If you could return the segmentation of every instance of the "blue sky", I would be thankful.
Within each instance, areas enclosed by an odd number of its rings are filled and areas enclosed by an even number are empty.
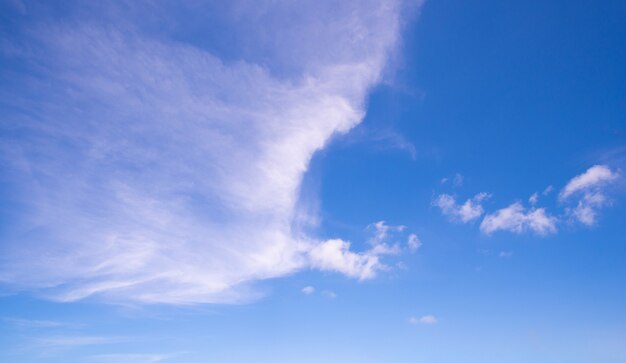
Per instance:
[[[0,1],[0,359],[9,362],[429,362],[626,362],[626,246],[624,221],[626,193],[626,44],[626,5],[621,1],[482,2],[426,1],[179,2],[48,2]]]

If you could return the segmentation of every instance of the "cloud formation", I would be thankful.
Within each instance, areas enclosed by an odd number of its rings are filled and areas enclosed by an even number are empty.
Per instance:
[[[411,252],[415,252],[421,248],[422,244],[421,240],[419,238],[416,234],[411,234],[408,236],[407,245],[408,247]]]
[[[19,289],[34,290],[51,299],[68,302],[96,295],[110,299],[160,303],[225,303],[246,301],[258,296],[249,285],[258,280],[282,276],[310,266],[360,279],[371,278],[383,266],[377,257],[382,251],[351,252],[350,243],[337,239],[321,242],[302,233],[293,224],[302,178],[314,153],[322,148],[334,134],[347,132],[363,119],[365,96],[380,79],[389,54],[397,44],[402,2],[335,2],[315,1],[293,3],[261,1],[252,6],[236,1],[215,5],[182,4],[190,20],[184,24],[174,24],[166,9],[134,3],[125,7],[110,3],[76,8],[77,17],[64,22],[45,16],[6,34],[1,55],[12,63],[25,65],[5,74],[11,86],[2,86],[1,166],[3,179],[14,192],[10,202],[17,206],[10,216],[13,227],[1,245],[0,280]],[[205,17],[219,15],[231,46],[202,41],[216,33]]]
[[[534,208],[527,211],[518,201],[509,206],[499,210],[491,214],[486,215],[480,226],[480,230],[487,235],[499,230],[512,232],[520,234],[527,231],[531,231],[540,235],[545,235],[551,233],[555,233],[557,230],[556,225],[557,219],[547,214],[544,208]]]
[[[480,217],[485,212],[481,203],[486,199],[489,198],[489,194],[485,193],[479,193],[472,198],[467,200],[461,205],[457,204],[454,196],[447,194],[441,194],[433,201],[433,205],[439,208],[442,214],[448,217],[453,221],[459,221],[463,223],[468,223]]]
[[[604,165],[594,165],[583,173],[571,179],[558,195],[561,202],[566,202],[577,198],[576,206],[572,208],[568,208],[567,211],[571,218],[585,225],[589,226],[596,225],[598,210],[610,203],[605,191],[606,187],[618,180],[620,176],[619,172],[615,171]]]
[[[619,174],[613,171],[605,165],[594,165],[582,174],[579,175],[571,179],[562,190],[559,195],[559,200],[565,200],[573,195],[573,194],[581,192],[585,193],[590,191],[594,191],[616,180]]]
[[[589,226],[596,224],[599,209],[610,204],[610,200],[606,195],[608,187],[620,179],[622,174],[617,170],[611,170],[607,165],[594,165],[583,173],[572,178],[559,193],[558,200],[562,203],[575,203],[575,207],[566,207],[565,212],[571,219]],[[520,202],[515,202],[506,207],[485,215],[480,225],[481,232],[489,235],[497,231],[506,231],[517,233],[532,232],[543,236],[557,232],[557,225],[564,218],[549,214],[545,208],[537,208],[536,206],[539,202],[539,193],[535,192],[529,197],[530,209],[526,209]],[[453,221],[468,222],[478,218],[485,213],[480,202],[491,195],[486,193],[481,193],[468,200],[462,205],[458,205],[454,197],[447,194],[441,194],[432,203],[441,209],[442,214],[447,216]],[[541,194],[545,196],[549,195],[554,189],[550,184]]]
[[[433,325],[437,323],[437,318],[433,315],[426,315],[419,318],[415,317],[410,317],[408,322],[412,325],[422,324],[425,325]]]

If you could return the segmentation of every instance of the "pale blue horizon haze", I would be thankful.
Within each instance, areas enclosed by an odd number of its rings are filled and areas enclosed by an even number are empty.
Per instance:
[[[375,363],[626,362],[626,3],[620,0],[469,2],[447,0],[283,1],[106,1],[100,2],[1,0],[0,13],[0,362],[116,363]]]

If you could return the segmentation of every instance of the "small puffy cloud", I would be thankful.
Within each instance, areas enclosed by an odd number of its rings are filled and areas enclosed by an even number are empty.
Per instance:
[[[566,209],[571,218],[580,222],[588,226],[593,226],[596,222],[598,210],[611,202],[605,194],[605,189],[607,185],[617,180],[621,176],[617,171],[613,171],[606,166],[602,165],[594,165],[585,172],[571,179],[559,194],[559,200],[563,202],[579,196],[576,207]]]
[[[472,198],[467,200],[461,205],[457,204],[454,196],[447,194],[441,194],[433,201],[433,205],[439,207],[442,214],[454,221],[459,221],[466,223],[479,218],[484,212],[481,202],[491,196],[487,193],[482,192]]]
[[[315,292],[315,288],[312,286],[307,286],[301,289],[302,293],[304,293],[306,295],[310,295],[314,293]]]
[[[422,246],[422,242],[421,241],[417,235],[413,233],[408,236],[407,245],[409,249],[411,252],[415,252]]]
[[[480,226],[482,232],[489,235],[498,230],[510,231],[516,233],[520,233],[528,231],[534,232],[540,235],[546,235],[557,231],[556,225],[557,219],[547,214],[544,208],[534,208],[528,211],[518,202],[516,202],[505,208],[499,210],[494,213],[486,215]]]
[[[437,318],[433,315],[426,315],[418,318],[416,317],[410,317],[408,322],[412,325],[422,324],[427,325],[433,325],[437,323]]]
[[[536,205],[539,199],[539,196],[537,192],[534,192],[529,198],[529,203],[534,206],[535,205]]]
[[[331,239],[314,246],[309,253],[309,257],[311,266],[324,271],[333,271],[342,273],[350,277],[357,278],[363,280],[375,277],[377,272],[385,267],[380,261],[378,255],[372,252],[368,252],[358,253],[350,251],[350,243],[339,239]]]

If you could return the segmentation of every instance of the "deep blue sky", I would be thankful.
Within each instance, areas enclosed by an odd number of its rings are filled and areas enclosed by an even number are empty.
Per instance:
[[[626,3],[622,1],[476,2],[433,0],[420,5],[333,4],[309,2],[288,6],[235,2],[231,5],[108,4],[104,5],[25,3],[15,1],[1,2],[0,84],[1,162],[0,217],[0,360],[10,362],[429,362],[626,362],[626,244],[624,171],[626,167]]]

